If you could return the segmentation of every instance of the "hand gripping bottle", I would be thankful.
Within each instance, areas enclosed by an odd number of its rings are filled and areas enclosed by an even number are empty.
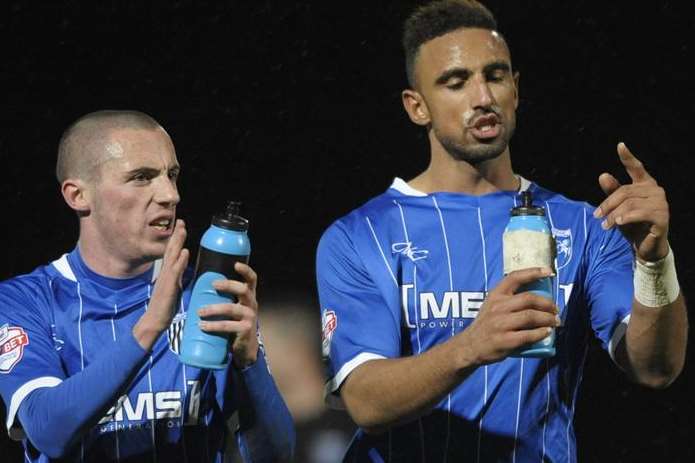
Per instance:
[[[212,285],[213,281],[223,279],[244,280],[234,271],[234,264],[238,261],[248,263],[250,252],[250,242],[247,235],[248,221],[239,215],[240,202],[229,202],[226,211],[213,217],[211,225],[202,237],[197,258],[194,280],[195,281],[187,311],[181,346],[180,359],[184,364],[204,369],[223,369],[227,364],[229,348],[228,346],[229,338],[222,335],[207,333],[200,329],[198,323],[200,319],[198,309],[213,304],[235,302],[233,298],[217,292]]]
[[[511,209],[511,217],[503,235],[503,250],[504,274],[506,275],[513,271],[534,267],[546,267],[554,270],[555,243],[543,208],[533,206],[530,191],[522,191],[522,204]],[[514,357],[533,357],[538,358],[551,357],[555,355],[554,341],[555,337],[554,328],[550,335],[538,342],[521,348],[510,355]],[[517,292],[530,291],[543,297],[553,300],[553,277],[545,277],[520,287]]]

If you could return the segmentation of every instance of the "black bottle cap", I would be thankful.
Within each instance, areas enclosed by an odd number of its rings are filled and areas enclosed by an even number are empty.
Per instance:
[[[249,221],[239,215],[241,206],[241,202],[235,201],[229,201],[227,205],[226,209],[223,213],[215,215],[212,220],[212,224],[218,227],[230,230],[241,231],[248,231]]]
[[[521,205],[518,206],[511,209],[511,216],[524,216],[528,215],[539,216],[545,216],[545,210],[541,207],[536,207],[532,205],[532,196],[530,190],[525,190],[521,192]]]

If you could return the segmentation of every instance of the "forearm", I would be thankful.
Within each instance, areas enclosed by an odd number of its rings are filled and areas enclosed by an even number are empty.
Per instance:
[[[22,426],[29,439],[35,447],[52,458],[62,458],[80,438],[85,429],[95,424],[113,404],[132,374],[142,361],[146,353],[133,337],[110,350],[79,373],[66,379],[55,387],[37,389],[25,398],[18,411]]]
[[[277,462],[292,461],[295,444],[295,432],[292,417],[273,379],[268,370],[264,355],[260,351],[256,362],[242,370],[233,369],[233,380],[237,382],[237,390],[241,395],[239,402],[239,430],[237,434],[237,441],[241,454],[248,463]]]
[[[341,388],[341,396],[352,418],[357,424],[368,432],[379,432],[393,425],[413,420],[427,412],[475,370],[476,364],[468,354],[472,351],[466,347],[466,333],[463,332],[445,343],[436,346],[420,355],[400,358],[372,360],[361,365],[350,374]]]
[[[682,294],[672,303],[662,307],[646,307],[636,300],[633,303],[633,308],[624,341],[618,348],[618,358],[621,365],[632,378],[638,382],[653,387],[664,387],[670,384],[678,376],[682,369],[685,361],[688,327],[686,306]]]

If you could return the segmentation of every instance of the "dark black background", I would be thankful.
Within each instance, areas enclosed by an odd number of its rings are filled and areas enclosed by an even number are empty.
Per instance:
[[[299,294],[316,307],[313,254],[322,230],[334,220],[386,188],[395,175],[410,179],[428,164],[426,135],[409,122],[399,100],[405,80],[400,42],[401,23],[416,2],[258,1],[254,2],[202,1],[121,2],[113,1],[2,2],[0,22],[2,50],[0,149],[3,251],[0,261],[0,280],[29,270],[74,247],[77,233],[76,219],[61,200],[53,174],[57,141],[67,125],[82,114],[99,109],[140,109],[159,119],[172,136],[183,168],[179,214],[188,221],[189,247],[195,252],[198,238],[226,199],[240,199],[251,222],[252,264],[261,276],[260,294]],[[625,177],[614,153],[617,141],[625,141],[667,190],[672,210],[671,238],[685,295],[693,291],[691,230],[693,154],[690,128],[695,119],[693,19],[686,2],[523,1],[488,1],[510,45],[515,68],[521,72],[521,101],[512,152],[515,171],[549,188],[597,204],[603,197],[595,179],[605,169]],[[650,391],[627,383],[599,348],[592,346],[575,417],[581,462],[693,461],[693,405],[688,392],[695,377],[688,363],[682,376],[666,391]],[[0,446],[17,449],[2,436]]]

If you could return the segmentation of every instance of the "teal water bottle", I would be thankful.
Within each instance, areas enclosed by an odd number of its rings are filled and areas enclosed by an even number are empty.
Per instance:
[[[226,367],[228,360],[230,339],[226,336],[203,332],[199,327],[198,309],[213,304],[235,302],[233,298],[217,292],[212,285],[213,281],[223,279],[243,280],[234,269],[234,264],[239,261],[248,263],[251,249],[250,242],[247,234],[249,221],[239,215],[241,203],[232,201],[228,203],[226,210],[222,213],[214,216],[211,225],[204,234],[200,242],[194,277],[195,282],[188,305],[181,344],[180,359],[184,364],[204,369],[221,369]]]
[[[535,267],[546,267],[554,270],[555,246],[553,236],[544,209],[540,207],[533,206],[531,193],[527,190],[521,193],[521,205],[512,209],[510,220],[503,234],[503,249],[504,271],[505,276],[512,271]],[[543,358],[555,356],[555,329],[550,335],[538,342],[524,347],[512,353],[511,357],[524,357]],[[520,287],[517,292],[530,291],[553,301],[553,277],[545,277]]]

